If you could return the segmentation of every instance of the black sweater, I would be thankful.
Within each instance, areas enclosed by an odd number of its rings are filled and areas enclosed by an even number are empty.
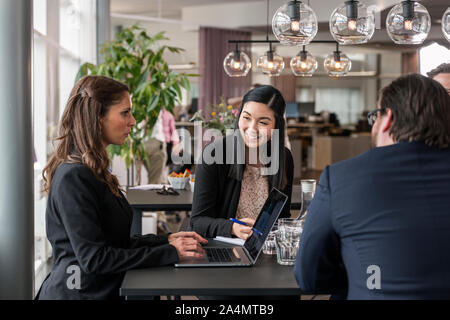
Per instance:
[[[126,270],[171,264],[178,261],[178,255],[174,246],[168,244],[168,239],[166,235],[162,236],[151,235],[130,237],[130,231],[132,219],[132,210],[126,199],[117,197],[111,192],[106,184],[98,180],[89,168],[81,164],[61,164],[56,170],[50,187],[46,217],[47,236],[52,246],[54,261],[53,269],[42,285],[38,299],[119,299],[119,289]],[[78,290],[75,278],[78,269],[80,285]]]
[[[195,184],[192,209],[192,213],[190,221],[190,229],[205,237],[226,236],[231,237],[231,230],[233,222],[229,219],[235,217],[240,197],[242,177],[233,177],[229,175],[231,165],[223,161],[223,164],[206,164],[204,161],[196,166],[195,177]],[[285,170],[287,181],[286,185],[280,190],[288,196],[288,200],[279,218],[290,217],[290,208],[293,178],[293,159],[290,150],[285,148],[286,159]],[[226,160],[226,142],[230,143],[230,136],[220,139],[219,143],[223,143],[223,156]],[[269,177],[269,192],[273,186]]]

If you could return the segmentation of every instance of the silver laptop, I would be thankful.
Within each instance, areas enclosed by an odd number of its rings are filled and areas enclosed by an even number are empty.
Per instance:
[[[180,262],[175,264],[175,267],[216,267],[235,266],[239,267],[246,266],[251,266],[255,264],[265,241],[268,235],[280,214],[287,200],[287,196],[273,187],[266,201],[257,218],[253,227],[254,230],[251,237],[246,240],[243,246],[208,246],[204,248],[206,252],[203,258],[194,258]]]

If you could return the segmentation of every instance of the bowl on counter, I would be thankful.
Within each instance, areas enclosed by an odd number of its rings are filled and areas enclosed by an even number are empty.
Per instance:
[[[168,178],[169,182],[174,189],[185,189],[187,184],[190,179],[189,177],[171,177],[169,176]]]

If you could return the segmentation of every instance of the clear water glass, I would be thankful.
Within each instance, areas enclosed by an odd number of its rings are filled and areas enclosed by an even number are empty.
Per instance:
[[[300,241],[300,237],[302,232],[301,221],[297,219],[284,218],[286,219],[279,219],[278,230],[275,236],[276,249],[277,255],[277,262],[281,265],[294,265],[299,248]]]
[[[276,253],[276,246],[275,239],[278,228],[277,224],[276,224],[269,233],[269,234],[263,246],[263,253],[269,255],[275,255]]]

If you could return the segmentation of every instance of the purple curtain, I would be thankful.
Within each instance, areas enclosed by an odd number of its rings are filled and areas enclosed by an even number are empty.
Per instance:
[[[228,44],[228,40],[251,40],[251,32],[205,27],[200,27],[200,34],[199,73],[200,72],[198,105],[200,109],[204,110],[203,115],[209,118],[211,111],[211,104],[220,102],[222,96],[227,102],[227,98],[243,96],[248,90],[251,85],[251,70],[245,77],[233,78],[227,76],[223,68],[223,60],[228,53],[234,50],[236,44]],[[251,58],[251,43],[239,44],[239,49],[245,51]]]
[[[281,76],[271,78],[272,85],[280,91],[282,95],[286,102],[295,102],[296,100],[295,92],[296,86],[296,79],[295,75],[279,75]]]

